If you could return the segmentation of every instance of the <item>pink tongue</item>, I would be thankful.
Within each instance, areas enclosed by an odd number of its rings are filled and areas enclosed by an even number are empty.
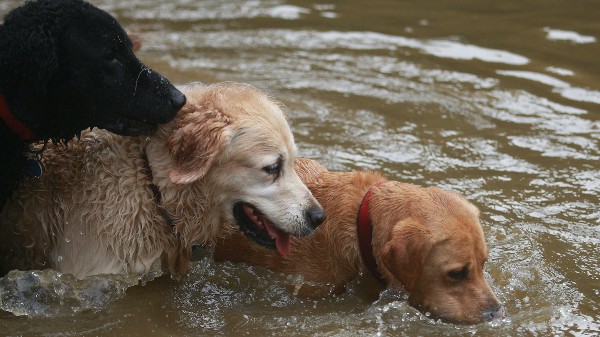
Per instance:
[[[272,227],[268,221],[265,221],[264,223],[269,234],[275,240],[277,249],[280,255],[284,257],[289,254],[290,246],[290,242],[289,235],[278,230]]]
[[[271,237],[275,240],[277,249],[280,255],[284,257],[288,255],[290,248],[290,242],[289,235],[280,231],[273,227],[265,217],[259,215],[258,219],[258,223],[255,223],[259,229],[265,228]],[[243,205],[243,209],[247,216],[251,219],[256,216],[253,209],[247,205]]]

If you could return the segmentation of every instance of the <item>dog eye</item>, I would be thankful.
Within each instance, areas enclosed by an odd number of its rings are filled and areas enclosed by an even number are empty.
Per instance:
[[[266,166],[262,168],[267,174],[272,175],[279,175],[280,169],[280,164],[278,161],[277,163],[271,164]]]
[[[469,271],[468,267],[465,267],[459,270],[453,270],[447,273],[448,277],[454,281],[461,281],[467,278],[469,273]]]

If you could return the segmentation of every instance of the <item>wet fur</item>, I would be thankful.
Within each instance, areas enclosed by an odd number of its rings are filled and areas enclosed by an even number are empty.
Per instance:
[[[404,287],[410,295],[409,302],[420,310],[452,322],[471,323],[483,321],[487,313],[498,314],[503,310],[483,275],[483,267],[488,254],[477,208],[455,193],[442,190],[434,187],[422,188],[409,184],[386,180],[377,172],[330,172],[314,160],[299,158],[296,162],[296,171],[327,212],[327,218],[313,236],[293,239],[290,254],[285,258],[255,245],[236,233],[232,233],[219,241],[215,249],[214,257],[218,261],[244,262],[265,267],[278,272],[303,275],[305,280],[328,284],[335,290],[343,289],[345,284],[355,278],[363,271],[368,273],[360,256],[356,231],[356,221],[359,207],[367,191],[378,181],[385,181],[378,187],[373,187],[370,205],[370,214],[373,225],[373,250],[376,261],[386,286],[391,288]],[[471,268],[468,281],[452,283],[446,276],[450,268],[459,268],[468,264]]]
[[[194,84],[181,88],[189,100],[172,122],[161,126],[156,134],[150,137],[122,137],[99,129],[83,132],[80,141],[72,140],[67,146],[51,145],[44,153],[42,163],[46,173],[40,179],[28,178],[21,186],[15,199],[8,202],[0,216],[0,247],[7,247],[4,269],[35,269],[48,267],[80,277],[108,273],[146,273],[163,262],[177,278],[187,271],[192,245],[211,243],[224,228],[231,228],[233,223],[232,204],[239,198],[259,204],[266,215],[279,220],[280,229],[295,235],[306,231],[300,218],[278,218],[277,210],[290,214],[318,204],[294,171],[295,145],[285,117],[278,104],[258,90],[246,85],[229,83],[209,86]],[[285,172],[275,181],[263,171],[262,167],[281,155]],[[160,204],[152,187],[153,183],[160,190]]]
[[[185,97],[164,78],[141,63],[133,53],[131,41],[116,20],[107,13],[85,2],[78,0],[38,0],[28,2],[8,13],[0,27],[0,95],[4,96],[11,113],[32,131],[36,140],[50,140],[61,141],[71,138],[85,128],[97,126],[125,135],[139,135],[153,132],[157,124],[169,121],[184,103]],[[26,162],[25,156],[29,151],[28,145],[8,128],[4,121],[0,120],[0,151],[3,157],[0,163],[0,208],[11,194],[21,178],[25,174]],[[137,121],[146,120],[144,127],[123,122],[123,117]]]

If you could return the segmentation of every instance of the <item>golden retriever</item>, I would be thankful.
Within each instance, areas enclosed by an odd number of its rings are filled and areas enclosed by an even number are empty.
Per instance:
[[[48,267],[83,278],[90,275],[124,273],[144,274],[165,263],[176,278],[187,271],[192,245],[212,242],[223,229],[236,224],[257,243],[276,249],[285,256],[289,249],[289,235],[303,236],[311,233],[324,219],[324,211],[295,172],[294,161],[297,152],[291,131],[279,104],[260,91],[247,85],[228,83],[207,86],[196,83],[181,88],[188,100],[174,120],[161,126],[153,137],[122,137],[99,129],[83,132],[80,140],[73,140],[66,146],[49,144],[41,162],[45,173],[39,178],[31,178],[21,185],[17,196],[5,206],[0,216],[0,246],[4,251],[4,269]]]
[[[483,271],[488,253],[477,208],[456,193],[445,191],[434,187],[420,188],[410,184],[385,180],[380,174],[373,172],[330,172],[317,162],[299,157],[296,162],[297,172],[327,212],[327,219],[314,234],[308,237],[294,239],[288,256],[282,257],[260,248],[234,233],[218,241],[213,257],[218,261],[245,262],[285,273],[303,275],[306,280],[327,283],[343,289],[344,284],[358,276],[360,272],[368,270],[361,253],[357,231],[357,215],[365,197],[369,192],[368,217],[372,225],[372,240],[366,244],[372,251],[376,268],[373,272],[379,276],[387,287],[403,287],[409,294],[409,303],[421,311],[450,322],[470,324],[504,316],[505,312],[484,277]]]

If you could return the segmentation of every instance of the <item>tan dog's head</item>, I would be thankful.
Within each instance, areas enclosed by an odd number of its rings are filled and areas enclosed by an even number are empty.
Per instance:
[[[245,234],[259,244],[278,250],[280,254],[286,255],[289,250],[289,235],[300,236],[310,234],[324,219],[324,211],[298,176],[294,169],[294,161],[297,151],[292,134],[284,114],[277,103],[260,91],[248,85],[227,83],[208,86],[198,84],[182,87],[188,102],[179,117],[178,126],[172,131],[167,145],[175,166],[169,175],[171,181],[177,184],[189,184],[202,179],[204,188],[214,189],[222,219],[229,223],[235,222]]]
[[[421,311],[450,322],[466,324],[471,324],[505,316],[505,312],[484,277],[483,271],[488,254],[482,228],[479,222],[479,210],[457,194],[436,188],[419,189],[402,202],[406,207],[399,213],[402,218],[389,228],[387,244],[383,247],[382,262],[389,273],[387,277],[400,281],[409,294],[409,303]]]

